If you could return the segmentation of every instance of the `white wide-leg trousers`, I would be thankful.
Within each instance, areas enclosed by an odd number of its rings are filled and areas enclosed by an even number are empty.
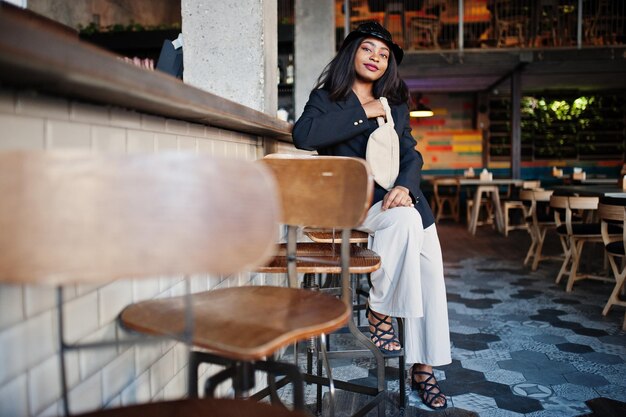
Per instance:
[[[446,296],[441,249],[436,228],[434,224],[424,230],[421,216],[415,208],[403,207],[381,210],[382,201],[370,207],[362,229],[371,233],[370,248],[381,256],[382,265],[380,269],[371,274],[371,287],[369,302],[371,309],[381,314],[405,318],[405,354],[407,363],[417,363],[435,366],[451,363],[451,356]]]

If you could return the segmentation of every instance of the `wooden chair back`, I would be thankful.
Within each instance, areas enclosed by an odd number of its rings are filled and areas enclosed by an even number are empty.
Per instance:
[[[549,202],[553,192],[552,190],[534,189],[536,190],[532,190],[533,195],[533,199],[537,202]]]
[[[282,204],[282,223],[290,225],[303,225],[316,228],[352,228],[360,226],[366,215],[373,197],[373,177],[367,164],[362,160],[354,158],[325,156],[309,156],[305,157],[288,155],[272,154],[263,159],[263,163],[273,172],[278,182]]]
[[[533,190],[529,189],[524,189],[520,190],[520,200],[528,203],[532,202],[533,198]]]
[[[540,180],[526,180],[528,181],[523,181],[522,185],[522,189],[527,189],[525,190],[531,189],[529,190],[536,189],[537,189],[541,187],[541,183]]]
[[[621,240],[613,234],[612,236],[609,232],[609,225],[622,226],[622,239],[626,249],[626,202],[622,201],[617,201],[611,198],[604,197],[598,204],[598,216],[601,222],[601,231],[604,244],[607,245],[612,242]]]
[[[571,221],[571,212],[569,209],[568,196],[560,196],[550,195],[550,205],[554,210],[554,221],[557,228],[563,224],[569,224]],[[566,226],[569,235],[569,226]]]
[[[530,203],[530,207],[529,214],[532,215],[536,212],[537,207],[537,203],[549,203],[552,193],[551,189],[547,191],[542,189],[524,189],[520,191],[520,200],[527,203]]]
[[[552,190],[534,189],[536,190],[531,190],[532,194],[532,199],[530,212],[533,222],[533,224],[539,227],[543,225],[554,225],[554,222],[549,212],[550,199],[552,195]]]
[[[180,154],[95,156],[91,154],[70,152],[18,152],[0,153],[0,250],[0,280],[5,282],[59,284],[106,281],[123,278],[206,272],[228,274],[267,260],[273,251],[279,208],[272,196],[277,194],[276,185],[268,169],[258,164],[219,160],[210,157]]]
[[[595,211],[598,207],[599,198],[590,196],[558,196],[552,195],[550,199],[550,206],[556,209],[554,214],[557,227],[562,224],[566,224],[567,234],[570,235],[573,233],[572,223],[580,223],[582,219],[586,218],[588,223],[591,218],[589,211]]]
[[[564,210],[568,208],[568,196],[557,196],[553,195],[551,196],[550,197],[550,206],[557,209],[561,209]]]
[[[522,203],[524,207],[524,215],[529,221],[528,217],[532,214],[530,209],[534,208],[533,201],[533,189],[526,189],[522,188],[519,192],[519,199]]]
[[[599,201],[599,197],[585,196],[571,196],[568,198],[568,202],[570,209],[575,210],[597,210]]]
[[[458,194],[460,186],[459,182],[457,178],[437,178],[433,181],[434,193],[440,193],[439,187],[445,187],[447,191],[451,191],[445,194]]]
[[[624,221],[625,215],[625,206],[621,205],[617,205],[602,203],[598,203],[598,215],[601,220],[609,223],[613,223],[620,224]]]

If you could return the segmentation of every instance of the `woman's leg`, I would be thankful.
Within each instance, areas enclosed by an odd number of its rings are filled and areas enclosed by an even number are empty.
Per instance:
[[[424,317],[405,319],[406,342],[405,351],[407,363],[415,363],[411,370],[412,384],[418,391],[424,403],[435,409],[447,407],[446,397],[441,393],[431,367],[451,363],[451,357],[447,306],[441,249],[435,225],[431,225],[424,232],[424,242],[420,256],[420,273],[422,277],[422,298]]]
[[[373,342],[383,349],[393,351],[401,348],[394,335],[390,316],[406,317],[410,315],[418,316],[422,314],[421,303],[421,296],[417,298],[411,295],[419,290],[419,274],[410,271],[419,271],[419,256],[406,256],[407,253],[419,254],[423,238],[421,218],[418,212],[414,208],[400,207],[382,211],[380,202],[371,208],[364,223],[364,228],[374,233],[375,237],[369,246],[381,256],[382,267],[371,275],[372,288],[370,290],[368,317]],[[403,277],[410,276],[410,281]]]
[[[427,364],[433,366],[445,365],[451,362],[451,356],[448,317],[446,293],[444,280],[443,265],[441,249],[435,224],[424,230],[424,242],[419,256],[420,260],[419,268],[421,277],[421,300],[423,307],[423,317],[409,317],[405,318],[406,338],[406,359],[407,363]]]
[[[407,363],[416,363],[411,372],[421,372],[412,377],[417,383],[418,388],[431,387],[424,384],[432,373],[432,365],[443,365],[451,362],[447,307],[441,250],[435,225],[424,230],[419,213],[413,208],[398,208],[382,211],[379,203],[371,208],[364,223],[364,229],[375,233],[371,248],[381,256],[382,267],[371,276],[370,306],[375,312],[405,318],[406,340],[405,353]],[[422,399],[433,407],[438,408],[445,406],[446,401],[436,385],[429,394],[422,391]],[[437,384],[433,377],[427,383]]]
[[[369,305],[372,310],[380,314],[399,317],[423,317],[422,293],[420,272],[421,254],[424,238],[424,232],[420,214],[416,209],[408,207],[399,207],[382,211],[380,202],[370,208],[362,228],[374,234],[374,238],[370,243],[370,248],[380,255],[382,264],[380,269],[372,273],[370,277],[372,285],[370,292]]]

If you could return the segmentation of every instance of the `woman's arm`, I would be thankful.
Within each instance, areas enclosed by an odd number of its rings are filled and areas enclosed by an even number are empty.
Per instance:
[[[312,92],[301,116],[295,124],[292,133],[294,144],[298,149],[315,150],[333,145],[340,142],[348,140],[368,130],[367,115],[361,105],[341,108],[330,100],[326,91],[317,89]]]
[[[419,195],[419,190],[421,179],[421,169],[423,165],[423,159],[420,153],[415,149],[416,143],[415,139],[411,136],[411,129],[408,108],[405,104],[399,107],[398,115],[398,119],[406,121],[404,127],[402,134],[399,138],[400,152],[400,161],[399,174],[394,185],[406,187],[410,192],[413,198]]]

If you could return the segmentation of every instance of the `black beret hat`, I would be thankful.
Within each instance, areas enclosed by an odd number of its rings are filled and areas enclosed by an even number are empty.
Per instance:
[[[392,50],[396,61],[398,65],[401,63],[404,53],[400,46],[393,42],[390,32],[377,22],[372,21],[370,22],[366,22],[361,24],[344,39],[342,47],[352,41],[356,38],[364,36],[375,37],[385,42]]]

